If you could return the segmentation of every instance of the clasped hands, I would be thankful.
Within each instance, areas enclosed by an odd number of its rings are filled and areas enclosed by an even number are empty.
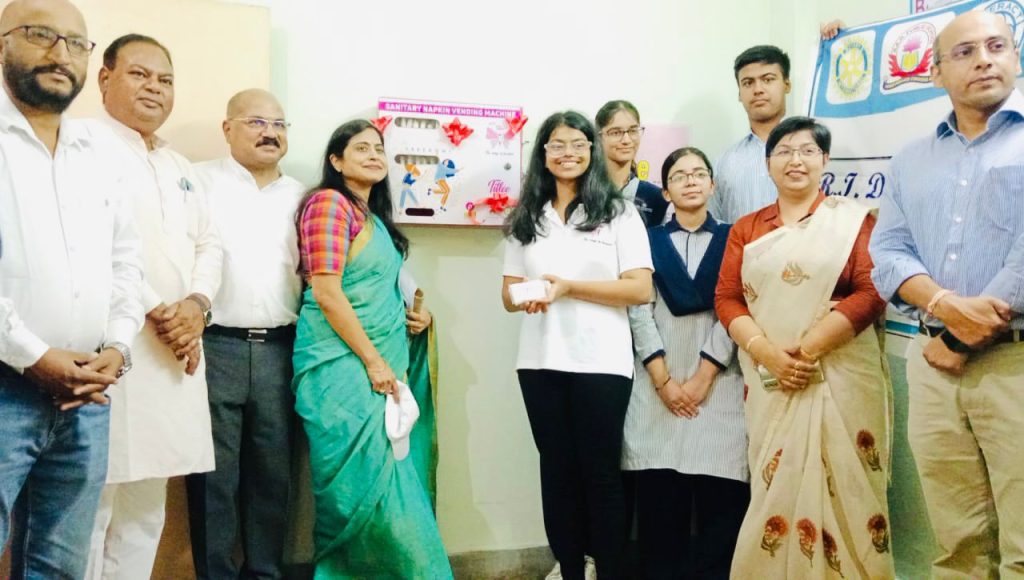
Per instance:
[[[951,333],[964,344],[974,350],[982,349],[1008,330],[1012,313],[1010,307],[1005,301],[989,296],[964,297],[953,294],[947,294],[934,305],[933,315],[945,325],[946,331]],[[923,355],[928,364],[937,370],[957,376],[962,375],[971,353],[960,353],[950,350],[943,341],[941,336],[936,336],[930,339],[923,350]]]
[[[154,324],[158,337],[173,353],[176,358],[186,362],[185,372],[190,375],[194,375],[201,359],[202,353],[200,340],[205,329],[205,322],[203,313],[196,301],[186,298],[168,305],[160,304],[146,315],[147,319]]]
[[[524,302],[521,307],[527,314],[546,313],[550,304],[567,295],[570,290],[570,282],[556,276],[549,274],[545,274],[540,278],[549,282],[550,284],[547,290],[547,295],[543,298]]]
[[[808,353],[800,344],[787,347],[783,347],[776,345],[766,338],[761,337],[757,340],[752,340],[749,352],[753,358],[767,369],[769,373],[777,379],[781,389],[790,391],[803,390],[810,384],[818,369],[818,363],[819,355]]]

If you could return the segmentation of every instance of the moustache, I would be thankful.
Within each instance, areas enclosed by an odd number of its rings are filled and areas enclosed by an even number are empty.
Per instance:
[[[257,144],[257,148],[266,145],[272,145],[280,149],[280,143],[278,139],[271,137],[261,139]]]
[[[58,64],[52,64],[37,67],[31,70],[33,75],[52,73],[56,72],[64,75],[70,79],[73,83],[77,83],[78,80],[73,71],[66,67]]]

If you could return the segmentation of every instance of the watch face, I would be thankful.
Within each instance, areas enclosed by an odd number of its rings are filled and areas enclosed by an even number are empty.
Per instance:
[[[212,310],[207,310],[204,314],[204,321],[206,326],[210,326],[212,322]]]

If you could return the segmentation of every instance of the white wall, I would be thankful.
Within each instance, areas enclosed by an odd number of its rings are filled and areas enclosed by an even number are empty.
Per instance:
[[[376,98],[383,96],[521,105],[531,119],[525,132],[528,140],[545,116],[558,109],[573,108],[591,116],[606,99],[625,98],[635,103],[648,123],[681,123],[691,125],[692,142],[715,157],[747,130],[732,76],[732,59],[746,47],[760,43],[776,43],[794,56],[794,77],[808,75],[819,21],[840,17],[852,25],[906,13],[907,0],[867,0],[854,4],[837,0],[741,0],[730,2],[695,0],[525,0],[504,3],[455,0],[421,4],[400,0],[386,3],[316,2],[309,0],[270,0],[272,27],[271,84],[293,122],[286,168],[307,183],[315,179],[318,161],[330,132],[345,119],[376,116]],[[502,239],[497,231],[408,228],[413,244],[410,266],[425,290],[441,330],[439,521],[449,552],[521,548],[546,544],[541,517],[537,460],[513,369],[520,315],[505,314],[499,300]],[[796,77],[791,112],[805,83]]]

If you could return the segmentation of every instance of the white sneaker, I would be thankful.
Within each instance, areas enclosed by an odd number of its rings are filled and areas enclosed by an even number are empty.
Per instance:
[[[596,565],[594,559],[589,556],[585,556],[585,580],[597,580]],[[557,561],[553,568],[545,578],[545,580],[562,580],[560,565]]]

